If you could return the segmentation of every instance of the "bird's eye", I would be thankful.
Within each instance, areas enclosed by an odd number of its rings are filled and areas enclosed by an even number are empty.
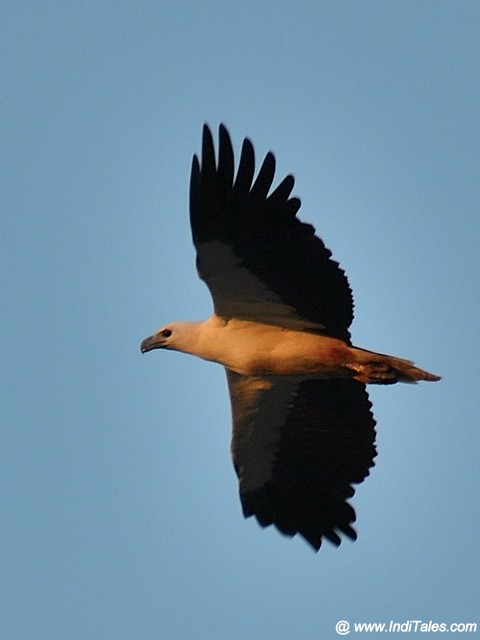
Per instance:
[[[167,338],[171,336],[172,332],[170,329],[165,329],[161,332],[163,337]]]

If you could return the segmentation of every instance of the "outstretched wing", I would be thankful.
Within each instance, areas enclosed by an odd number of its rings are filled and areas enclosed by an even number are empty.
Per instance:
[[[290,536],[300,534],[318,551],[324,537],[337,545],[341,542],[340,533],[354,540],[357,536],[351,524],[355,521],[355,512],[347,501],[355,494],[352,484],[360,483],[368,474],[375,455],[375,423],[365,385],[351,379],[309,379],[294,377],[246,377],[227,370],[233,419],[232,456],[240,487],[240,496],[245,517],[255,515],[261,526],[275,525],[283,534]]]
[[[254,182],[255,163],[253,147],[248,139],[244,140],[237,172],[235,177],[232,145],[226,128],[220,124],[218,163],[216,159],[211,131],[204,125],[201,167],[195,155],[193,159],[190,190],[190,210],[193,239],[197,252],[197,266],[200,277],[207,283],[213,298],[215,311],[218,315],[270,323],[291,328],[317,330],[349,342],[350,336],[348,329],[353,318],[353,300],[346,276],[337,263],[331,259],[331,253],[316,235],[313,227],[300,221],[296,216],[301,201],[290,197],[294,184],[293,176],[288,176],[270,193],[275,171],[275,159],[272,153],[267,154]]]

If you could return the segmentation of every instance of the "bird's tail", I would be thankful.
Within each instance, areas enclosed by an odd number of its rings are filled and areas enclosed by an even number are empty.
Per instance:
[[[351,349],[355,354],[355,364],[350,367],[356,371],[355,379],[368,384],[393,384],[397,382],[415,383],[420,380],[431,381],[439,381],[441,377],[416,367],[412,361],[373,352],[358,348]]]

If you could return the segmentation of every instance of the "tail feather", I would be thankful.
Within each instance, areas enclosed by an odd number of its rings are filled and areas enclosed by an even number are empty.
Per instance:
[[[355,348],[356,356],[356,364],[352,367],[357,373],[354,378],[364,383],[375,384],[393,384],[397,382],[412,383],[416,383],[421,380],[430,381],[439,381],[441,377],[416,367],[413,362],[408,360]]]
[[[441,377],[416,367],[413,362],[397,358],[390,357],[390,366],[397,377],[398,382],[415,383],[421,380],[430,381],[439,381]]]

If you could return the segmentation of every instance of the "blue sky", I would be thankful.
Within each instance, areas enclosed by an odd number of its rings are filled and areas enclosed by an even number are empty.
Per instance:
[[[307,640],[336,638],[335,621],[396,621],[479,622],[479,456],[478,341],[479,281],[480,5],[476,2],[284,2],[19,1],[0,3],[2,171],[2,384],[0,637],[10,640],[223,640],[249,639]],[[168,320],[206,318],[212,309],[208,291],[196,276],[188,220],[188,177],[192,153],[199,151],[202,123],[228,125],[237,154],[245,134],[252,138],[258,157],[273,149],[278,160],[278,178],[294,172],[303,219],[313,223],[349,276],[357,305],[352,337],[357,345],[414,359],[420,366],[445,376],[440,383],[369,388],[379,429],[376,467],[354,496],[359,540],[336,549],[326,544],[316,556],[300,538],[291,540],[242,517],[229,451],[230,411],[222,368],[178,354],[158,352],[141,357],[139,341]]]

